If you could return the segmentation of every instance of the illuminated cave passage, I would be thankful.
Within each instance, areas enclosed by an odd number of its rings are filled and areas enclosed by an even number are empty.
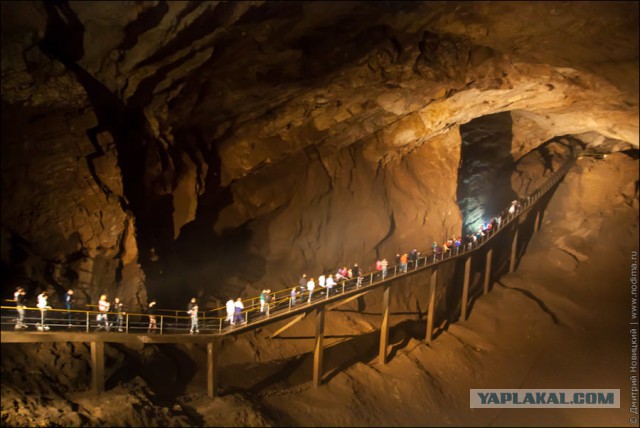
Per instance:
[[[398,252],[430,249],[430,244],[475,229],[516,198],[529,194],[566,160],[568,143],[576,142],[584,152],[544,204],[541,233],[532,234],[533,214],[525,219],[517,250],[526,253],[514,275],[506,275],[512,235],[496,240],[492,293],[481,295],[485,254],[473,258],[470,319],[459,324],[462,267],[447,266],[438,272],[434,312],[439,335],[429,347],[424,342],[429,284],[410,282],[391,291],[391,360],[383,367],[375,362],[382,296],[375,292],[332,311],[326,316],[327,386],[307,389],[314,321],[308,316],[280,338],[268,339],[279,325],[226,339],[220,356],[223,396],[213,405],[203,393],[207,350],[200,346],[107,347],[109,406],[86,394],[90,350],[81,344],[2,346],[2,418],[6,426],[61,425],[71,426],[306,425],[558,425],[621,424],[630,398],[623,395],[620,409],[585,412],[479,414],[468,409],[469,387],[540,387],[568,388],[588,385],[626,389],[618,368],[628,363],[628,296],[629,255],[638,242],[638,2],[63,2],[4,2],[2,8],[1,274],[3,303],[10,305],[16,286],[25,286],[29,306],[44,289],[51,292],[50,304],[62,309],[65,290],[76,289],[76,307],[95,304],[101,294],[122,298],[128,312],[144,312],[151,297],[162,307],[182,312],[193,295],[205,311],[222,305],[230,298],[258,296],[262,289],[282,290],[296,284],[302,272],[313,277],[356,262],[367,271],[382,257],[392,262]]]
[[[511,153],[513,142],[511,112],[504,112],[477,118],[459,127],[462,141],[460,167],[458,171],[458,183],[457,198],[463,220],[463,234],[477,232],[478,227],[490,221],[509,205],[510,201],[517,198],[517,194],[512,190],[511,178],[514,168],[514,161]]]

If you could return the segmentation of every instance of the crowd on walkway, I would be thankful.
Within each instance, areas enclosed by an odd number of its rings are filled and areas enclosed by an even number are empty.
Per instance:
[[[332,272],[322,272],[316,277],[308,277],[306,273],[302,274],[298,281],[298,285],[291,288],[289,299],[290,308],[305,302],[310,305],[314,296],[323,295],[328,298],[336,292],[336,286],[343,281],[349,281],[358,288],[362,286],[363,272],[357,262],[348,268],[346,264]],[[497,216],[479,226],[477,231],[445,240],[441,245],[434,240],[431,247],[433,262],[439,261],[465,250],[470,250],[484,237],[491,235],[499,228],[503,219],[513,217],[521,208],[519,201],[514,200],[509,207]],[[102,294],[98,302],[98,310],[96,316],[96,331],[109,331],[113,328],[122,333],[125,328],[125,312],[123,302],[116,296],[112,302],[108,302],[106,294]],[[245,325],[248,321],[243,301],[240,297],[226,301],[226,322],[230,326]],[[422,255],[415,247],[413,250],[396,254],[394,259],[396,268],[395,273],[405,273],[410,269],[417,267]],[[25,321],[26,293],[23,287],[18,287],[14,295],[18,315],[14,329],[19,330],[27,328]],[[36,323],[37,331],[46,331],[50,328],[47,324],[47,312],[51,307],[48,302],[48,292],[44,291],[37,296],[37,307],[40,312],[40,322]],[[186,313],[190,316],[190,334],[199,334],[199,308],[195,297],[188,302]],[[147,334],[158,333],[156,300],[151,298],[146,309],[148,320]],[[259,298],[261,315],[268,317],[275,298],[270,289],[263,289]],[[72,327],[75,322],[72,315],[75,302],[73,289],[69,289],[65,294],[64,301],[67,312],[68,327]],[[389,263],[386,257],[375,261],[375,269],[383,280],[388,277]],[[109,318],[110,314],[115,316],[113,323]]]
[[[308,277],[305,272],[300,276],[297,286],[292,287],[289,298],[289,306],[293,307],[302,303],[310,304],[314,296],[323,295],[328,298],[335,293],[336,286],[343,281],[353,280],[358,289],[363,283],[363,272],[356,262],[350,269],[345,265],[330,273],[325,271],[316,276]],[[436,262],[465,250],[470,250],[484,237],[489,236],[497,230],[504,218],[515,215],[521,208],[520,202],[514,199],[509,207],[489,221],[481,224],[476,232],[468,233],[464,236],[452,237],[441,244],[435,241],[431,244],[431,261]],[[401,253],[396,253],[395,260],[396,272],[405,273],[410,269],[417,267],[419,260],[424,257],[421,252],[414,248],[413,250]],[[225,321],[232,325],[246,323],[244,310],[240,297],[234,303],[233,299],[228,300],[226,305],[227,315]],[[264,289],[260,295],[260,313],[268,317],[273,297],[270,290]],[[375,269],[383,280],[388,277],[389,267],[389,262],[385,257],[375,261]]]
[[[95,319],[96,331],[111,331],[124,332],[127,326],[125,319],[126,313],[123,303],[119,297],[115,297],[112,302],[107,300],[107,294],[102,294],[98,301]],[[49,292],[45,290],[38,295],[36,307],[40,314],[40,319],[35,325],[37,331],[50,331],[50,320],[47,315],[48,311],[52,309],[48,301],[49,297]],[[26,292],[23,286],[18,286],[14,294],[14,300],[16,304],[17,315],[15,326],[16,331],[28,328],[25,318],[27,306]],[[74,318],[73,313],[78,311],[74,310],[75,301],[73,289],[68,289],[64,296],[64,303],[66,310],[66,316],[65,320],[69,328],[76,326],[83,326],[88,321]],[[190,316],[190,333],[195,334],[199,333],[198,319],[199,315],[199,309],[196,298],[192,298],[188,304],[186,313]],[[150,299],[146,309],[146,313],[148,317],[148,325],[147,332],[150,334],[159,332],[156,319],[157,314],[156,299]]]

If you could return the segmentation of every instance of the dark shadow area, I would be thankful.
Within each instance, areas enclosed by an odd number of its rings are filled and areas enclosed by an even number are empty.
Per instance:
[[[230,276],[239,276],[249,263],[257,267],[252,271],[261,277],[264,269],[261,259],[251,257],[248,247],[251,237],[250,229],[242,227],[219,236],[213,230],[219,211],[232,201],[230,192],[220,187],[220,161],[212,144],[203,140],[199,132],[182,129],[176,132],[176,139],[181,143],[168,148],[154,137],[144,113],[158,83],[189,57],[185,57],[159,68],[156,73],[144,79],[126,104],[119,96],[78,65],[84,54],[83,48],[84,28],[72,9],[64,2],[45,3],[48,17],[47,30],[39,48],[48,56],[62,62],[84,88],[100,124],[87,135],[97,151],[87,159],[91,170],[93,158],[102,156],[102,150],[96,140],[97,134],[107,131],[112,135],[117,148],[118,162],[122,175],[124,198],[120,198],[122,209],[134,215],[140,263],[144,271],[149,298],[157,299],[159,307],[181,308],[195,292],[201,297],[203,288],[215,287],[215,282],[223,282]],[[202,178],[204,190],[198,197],[198,209],[195,221],[182,229],[178,240],[174,240],[174,199],[172,193],[179,177],[188,170],[181,160],[185,152],[196,166],[198,178],[202,176],[203,163],[208,169],[207,176]],[[171,43],[146,60],[145,64],[161,59],[208,33],[211,29],[207,17],[212,18],[215,25],[222,25],[231,17],[235,4],[224,4],[211,8],[183,30]],[[135,45],[136,40],[145,30],[161,20],[167,12],[166,4],[160,3],[141,13],[135,22],[140,26],[126,28],[122,48]],[[94,178],[104,192],[104,187],[94,173]]]
[[[197,372],[197,364],[188,354],[177,346],[172,344],[146,345],[144,352],[134,350],[122,344],[114,343],[109,343],[108,346],[112,346],[126,355],[126,364],[106,379],[104,387],[108,390],[123,382],[130,382],[137,376],[141,376],[156,394],[154,401],[162,405],[172,405],[179,396],[185,393],[186,387]],[[108,360],[105,364],[108,368]]]
[[[460,163],[458,174],[458,182],[457,199],[463,219],[463,233],[475,232],[481,224],[488,221],[507,207],[510,201],[517,198],[511,184],[511,175],[514,169],[514,161],[511,154],[512,146],[512,121],[510,111],[479,117],[459,127],[462,141]]]

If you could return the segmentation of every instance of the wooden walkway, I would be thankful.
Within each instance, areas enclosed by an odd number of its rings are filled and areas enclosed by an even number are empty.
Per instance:
[[[218,388],[218,352],[222,337],[243,333],[291,318],[289,322],[274,333],[272,338],[306,317],[313,317],[315,324],[313,383],[316,387],[321,385],[323,375],[324,325],[325,313],[375,290],[382,289],[382,320],[380,333],[379,362],[386,365],[389,348],[389,315],[390,293],[395,284],[407,276],[419,275],[429,287],[429,304],[427,313],[425,342],[429,345],[433,339],[435,303],[438,269],[441,265],[464,260],[464,274],[460,312],[460,321],[466,321],[468,314],[469,287],[472,257],[479,254],[484,255],[483,293],[489,292],[492,276],[493,248],[490,244],[499,236],[510,236],[511,246],[509,261],[509,273],[514,272],[516,267],[518,242],[520,230],[529,213],[535,212],[532,233],[539,230],[543,209],[540,205],[541,198],[556,187],[575,161],[575,153],[569,160],[524,201],[520,210],[502,221],[499,228],[485,237],[474,247],[435,261],[427,257],[420,259],[405,273],[395,268],[387,277],[376,280],[373,273],[359,288],[354,281],[350,287],[337,287],[336,295],[320,295],[308,303],[290,304],[270,312],[268,316],[256,318],[245,324],[223,327],[223,318],[218,318],[220,324],[208,333],[191,335],[182,333],[147,334],[144,330],[138,333],[131,331],[124,333],[108,332],[50,331],[44,332],[3,330],[0,334],[1,343],[90,342],[93,392],[99,393],[104,390],[104,343],[122,343],[134,348],[141,348],[146,344],[162,344],[199,343],[207,345],[208,376],[208,395],[213,398]],[[15,307],[2,307],[2,313],[14,312],[11,316],[15,319]]]

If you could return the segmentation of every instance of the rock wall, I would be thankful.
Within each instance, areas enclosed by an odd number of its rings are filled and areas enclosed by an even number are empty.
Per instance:
[[[289,284],[302,270],[319,271],[358,260],[361,265],[460,231],[462,219],[457,207],[457,170],[460,159],[460,127],[481,116],[511,112],[514,139],[510,153],[515,161],[557,135],[588,135],[593,144],[622,150],[638,146],[637,64],[638,6],[631,3],[521,4],[331,3],[225,2],[2,3],[2,120],[59,134],[50,154],[18,149],[22,136],[3,131],[3,183],[3,193],[15,194],[3,223],[3,260],[10,271],[20,261],[11,260],[9,243],[14,233],[33,248],[48,246],[38,267],[22,275],[44,287],[46,266],[59,259],[53,271],[73,271],[82,284],[91,284],[84,294],[90,300],[105,290],[144,304],[146,288],[165,305],[191,294],[223,300],[232,295],[252,292],[265,284]],[[62,213],[41,214],[35,187],[47,188],[52,177],[46,174],[23,186],[21,176],[25,159],[63,165],[76,176],[58,179],[55,189],[74,188],[68,195],[47,192],[68,205],[83,194],[85,202],[62,219],[75,225],[58,226]],[[75,244],[49,237],[60,234],[68,241],[72,228],[88,257]],[[22,216],[22,212],[36,212],[37,223]]]
[[[76,289],[77,304],[96,303],[100,294],[105,292],[120,296],[129,306],[146,299],[142,285],[145,277],[137,263],[137,248],[133,216],[122,208],[122,180],[112,140],[108,133],[96,133],[97,121],[91,109],[63,111],[34,111],[5,107],[2,118],[2,231],[2,261],[8,272],[10,284],[20,283],[27,285],[28,297],[33,297],[42,289],[49,289],[55,294],[51,303],[60,304],[68,287]]]

